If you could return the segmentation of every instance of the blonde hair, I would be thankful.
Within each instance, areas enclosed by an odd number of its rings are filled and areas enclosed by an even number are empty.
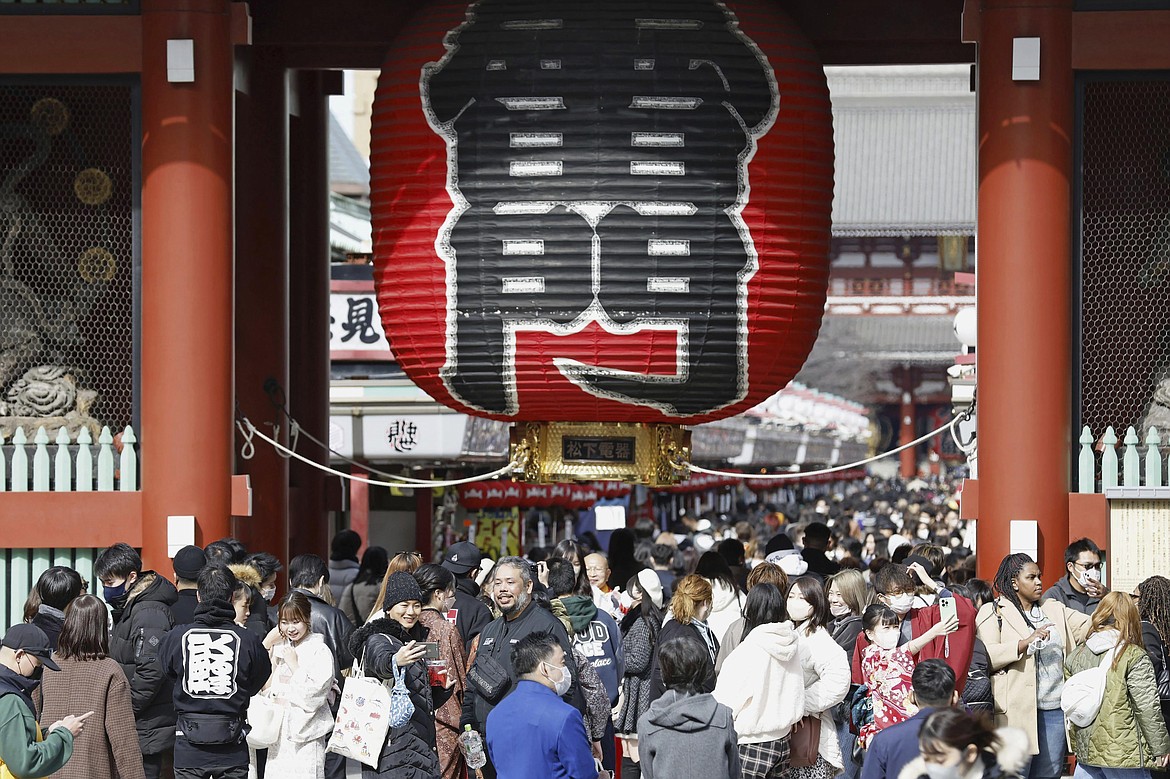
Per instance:
[[[1130,595],[1122,592],[1111,592],[1104,595],[1092,615],[1089,635],[1117,628],[1121,637],[1110,668],[1115,669],[1122,655],[1130,645],[1143,647],[1139,612]]]
[[[871,599],[869,589],[862,573],[855,569],[844,569],[829,578],[826,587],[826,596],[831,586],[836,585],[842,600],[850,609],[853,614],[861,615],[869,604]]]
[[[788,577],[785,571],[774,563],[762,562],[751,569],[746,581],[747,587],[749,591],[757,585],[765,583],[772,584],[778,587],[782,593],[786,593],[788,588]]]
[[[670,608],[674,619],[681,624],[689,624],[694,621],[701,603],[711,603],[713,595],[710,582],[697,574],[691,574],[676,582]]]

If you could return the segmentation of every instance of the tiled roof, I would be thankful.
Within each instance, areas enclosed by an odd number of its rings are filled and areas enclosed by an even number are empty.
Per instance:
[[[975,95],[969,89],[970,66],[826,67],[833,104],[836,165],[832,229],[835,236],[974,235],[977,187]]]
[[[369,198],[370,193],[370,177],[369,166],[336,118],[330,112],[329,119],[329,178],[331,191],[347,195]]]
[[[953,317],[920,315],[826,315],[813,350],[796,380],[818,389],[839,394],[855,400],[866,401],[874,380],[887,374],[890,368],[897,365],[914,366],[936,369],[940,372],[953,363],[954,356],[960,352],[960,345],[953,333]]]

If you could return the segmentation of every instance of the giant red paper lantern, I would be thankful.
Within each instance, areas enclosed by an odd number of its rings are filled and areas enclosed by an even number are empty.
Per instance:
[[[833,174],[831,111],[824,73],[810,44],[774,2],[713,2],[709,0],[482,0],[478,3],[434,2],[421,9],[389,46],[372,111],[372,200],[376,276],[381,315],[396,358],[408,375],[433,398],[464,412],[505,420],[700,423],[740,413],[774,393],[797,373],[816,339],[825,300]]]

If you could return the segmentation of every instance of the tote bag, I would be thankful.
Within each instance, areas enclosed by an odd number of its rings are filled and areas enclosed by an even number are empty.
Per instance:
[[[376,768],[394,716],[392,701],[395,697],[381,680],[365,676],[360,662],[355,661],[353,674],[345,680],[335,726],[327,747],[328,751],[356,760],[372,768]],[[400,684],[405,692],[404,673],[400,676],[395,665],[395,691]],[[408,694],[405,700],[411,705],[406,720],[414,710]],[[400,701],[398,705],[399,713],[403,707]]]
[[[279,739],[282,724],[284,717],[284,709],[266,694],[260,694],[251,698],[247,711],[247,721],[250,729],[247,735],[247,743],[252,747],[258,749],[264,749],[275,745]]]

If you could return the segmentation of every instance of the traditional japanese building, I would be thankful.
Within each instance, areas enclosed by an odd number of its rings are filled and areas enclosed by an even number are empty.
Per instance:
[[[6,429],[0,519],[9,622],[35,574],[58,559],[84,567],[96,549],[120,539],[142,548],[146,565],[166,571],[168,548],[231,534],[283,556],[326,547],[328,509],[340,501],[335,479],[238,432],[237,413],[288,442],[290,415],[307,431],[329,430],[329,294],[328,95],[341,89],[340,68],[380,68],[390,39],[421,2],[260,0],[121,0],[75,3],[0,1],[0,217],[3,221],[0,368]],[[1163,305],[1133,305],[1165,298],[1166,170],[1170,5],[1159,0],[1062,0],[1041,6],[1022,0],[910,0],[877,4],[855,0],[778,2],[804,31],[826,65],[972,63],[978,118],[979,483],[967,489],[965,511],[978,516],[983,573],[1010,548],[1009,522],[1033,522],[1035,546],[1049,579],[1058,575],[1071,528],[1102,517],[1105,498],[1070,500],[1075,429],[1139,423],[1168,362]],[[301,439],[296,451],[322,465],[328,452]],[[91,471],[97,491],[84,492]]]

